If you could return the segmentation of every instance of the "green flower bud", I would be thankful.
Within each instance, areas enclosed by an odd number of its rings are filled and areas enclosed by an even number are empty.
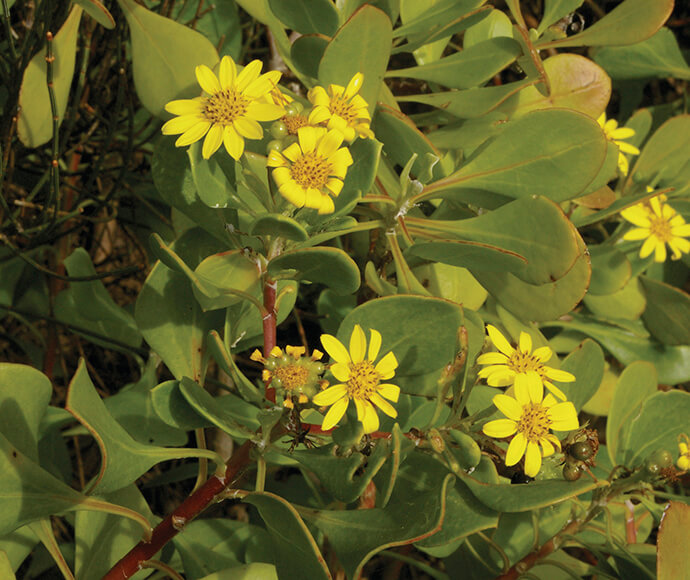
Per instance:
[[[304,106],[299,101],[293,101],[286,106],[286,112],[288,116],[292,116],[300,114],[304,110]]]
[[[287,135],[288,131],[287,125],[283,121],[277,120],[271,125],[270,130],[271,135],[276,139],[281,139]]]

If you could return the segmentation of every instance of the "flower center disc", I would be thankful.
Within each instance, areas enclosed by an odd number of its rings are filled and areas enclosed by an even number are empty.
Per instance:
[[[339,116],[348,122],[348,125],[357,119],[354,107],[348,102],[339,97],[332,97],[329,108],[331,113]]]
[[[350,377],[347,383],[348,389],[348,393],[351,398],[367,399],[372,394],[376,392],[376,388],[379,384],[380,380],[379,375],[370,361],[362,361],[362,362],[350,364]]]
[[[309,371],[304,367],[291,364],[292,365],[281,366],[277,367],[274,372],[275,376],[282,381],[282,386],[287,390],[293,390],[305,385],[306,382],[309,376]]]
[[[223,125],[231,124],[232,121],[242,116],[246,113],[250,101],[239,92],[232,90],[225,90],[217,93],[207,99],[205,113],[208,120]]]
[[[673,237],[671,229],[671,226],[667,220],[654,216],[650,216],[650,231],[653,236],[663,242],[667,242],[671,241]]]
[[[542,363],[530,354],[515,350],[508,362],[508,366],[518,374],[525,374],[530,371],[535,371],[543,377],[543,367]]]
[[[551,423],[551,419],[548,417],[547,408],[535,403],[531,403],[523,408],[523,413],[518,423],[517,430],[524,435],[527,440],[536,443],[543,437],[548,434]]]
[[[287,128],[287,133],[290,135],[297,135],[299,127],[308,126],[308,118],[303,115],[294,115],[290,116],[285,116],[281,119],[285,124]]]
[[[301,186],[305,189],[313,188],[320,189],[325,185],[332,170],[331,164],[321,156],[312,151],[312,152],[305,154],[292,164],[290,169],[292,178]]]

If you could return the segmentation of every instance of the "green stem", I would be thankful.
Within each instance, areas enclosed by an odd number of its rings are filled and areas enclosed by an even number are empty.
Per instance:
[[[10,19],[9,6],[7,0],[2,0],[3,10],[3,20],[9,48],[12,60],[16,62],[18,55],[15,47],[14,40],[12,36],[12,32],[10,24]]]
[[[60,180],[58,159],[59,155],[59,117],[56,98],[53,85],[53,78],[55,57],[53,51],[53,34],[49,30],[46,34],[47,47],[46,45],[47,81],[47,85],[50,101],[52,120],[52,128],[53,136],[52,141],[51,184],[49,201],[45,206],[45,211],[54,203],[53,223],[57,217],[59,206],[59,184]]]

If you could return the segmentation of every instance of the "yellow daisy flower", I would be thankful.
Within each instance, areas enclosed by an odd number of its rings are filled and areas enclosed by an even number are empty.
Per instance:
[[[623,240],[645,240],[640,249],[640,257],[645,258],[654,253],[654,261],[661,263],[667,259],[666,243],[671,250],[673,261],[681,258],[682,254],[690,252],[690,241],[684,238],[690,237],[690,225],[685,222],[684,218],[663,201],[660,196],[655,196],[646,203],[640,203],[621,211],[621,216],[629,222],[638,227],[630,230],[623,236]]]
[[[618,168],[622,175],[627,175],[629,170],[629,163],[624,153],[635,155],[640,155],[640,150],[636,147],[622,140],[627,139],[635,135],[635,130],[626,127],[618,128],[618,122],[614,119],[606,120],[606,114],[604,113],[596,120],[602,128],[608,140],[616,144],[619,148]]]
[[[493,404],[508,418],[491,421],[484,425],[483,432],[490,437],[502,438],[514,435],[510,442],[505,459],[506,466],[516,465],[524,455],[525,459],[524,473],[530,477],[535,477],[541,468],[542,458],[552,455],[556,449],[561,450],[560,441],[549,430],[568,431],[580,428],[576,410],[571,402],[558,402],[550,393],[543,397],[544,392],[540,383],[537,389],[530,389],[523,383],[515,384],[514,397],[502,394],[493,397]]]
[[[567,396],[547,379],[560,382],[575,382],[575,376],[568,372],[552,368],[544,365],[553,355],[553,351],[547,346],[538,348],[532,352],[532,339],[525,331],[520,333],[518,348],[513,348],[500,331],[492,325],[487,325],[487,330],[492,343],[501,352],[491,352],[480,355],[477,359],[477,364],[488,365],[480,370],[478,374],[479,378],[486,379],[488,385],[494,387],[503,387],[512,385],[526,387],[535,400],[538,393],[542,391],[544,386],[559,399],[565,401]]]
[[[362,73],[357,73],[350,81],[346,88],[333,84],[329,85],[328,92],[322,87],[318,86],[310,90],[308,94],[308,99],[314,106],[309,116],[309,123],[315,125],[326,122],[328,129],[334,129],[340,131],[348,142],[353,141],[357,135],[364,138],[373,138],[374,134],[370,128],[371,117],[368,111],[368,103],[358,94],[364,79]]]
[[[282,196],[296,206],[317,209],[319,214],[333,213],[335,207],[332,197],[337,197],[342,189],[347,168],[354,162],[348,148],[339,148],[344,138],[340,132],[319,127],[306,126],[298,129],[298,142],[293,143],[280,152],[273,150],[269,152],[267,166],[274,168],[273,177]]]
[[[684,440],[680,440],[678,444],[679,452],[680,457],[678,459],[676,463],[677,467],[682,471],[686,471],[690,470],[690,449],[688,444],[689,442],[688,436],[686,434],[682,434],[681,437]]]
[[[325,416],[321,429],[326,431],[334,427],[344,415],[351,399],[354,401],[358,419],[363,425],[365,434],[377,431],[379,427],[379,419],[374,405],[390,417],[397,417],[397,410],[386,400],[398,402],[400,391],[398,386],[381,382],[391,379],[399,363],[392,352],[388,352],[378,363],[374,364],[379,354],[381,343],[381,334],[371,328],[368,348],[365,334],[360,325],[355,325],[350,339],[349,350],[334,336],[326,334],[321,336],[321,341],[326,351],[335,362],[330,369],[335,378],[341,382],[322,391],[313,397],[314,405],[331,407]]]
[[[276,120],[285,114],[284,107],[275,103],[272,95],[281,76],[281,72],[273,71],[261,75],[262,62],[258,60],[251,61],[238,75],[234,61],[228,55],[221,59],[218,78],[205,64],[196,67],[196,77],[206,96],[171,101],[165,107],[166,111],[178,116],[165,123],[162,128],[163,135],[181,134],[174,145],[182,148],[204,138],[202,156],[207,160],[223,144],[229,155],[237,161],[242,156],[246,139],[262,140],[263,130],[259,122]]]

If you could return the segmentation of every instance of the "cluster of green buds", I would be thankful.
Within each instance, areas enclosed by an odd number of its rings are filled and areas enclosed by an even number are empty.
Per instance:
[[[293,143],[297,142],[298,129],[305,126],[309,125],[308,117],[304,112],[304,107],[302,103],[293,100],[285,106],[285,115],[281,118],[275,121],[270,127],[270,132],[273,138],[267,145],[267,153],[274,151],[281,152],[288,146]]]
[[[305,356],[307,351],[304,347],[286,346],[284,351],[276,346],[271,351],[268,357],[264,357],[259,350],[255,350],[250,358],[255,361],[260,362],[265,366],[261,376],[266,385],[276,389],[276,395],[282,398],[282,405],[289,409],[295,408],[295,403],[301,405],[307,405],[316,393],[323,389],[328,383],[320,378],[326,368],[320,360],[324,354],[317,350],[313,351],[310,357]]]
[[[595,430],[591,430],[586,428],[582,428],[568,436],[564,442],[563,449],[564,456],[563,477],[568,481],[577,481],[581,476],[583,471],[588,471],[591,475],[590,468],[595,466],[594,461],[599,448],[598,434]]]

